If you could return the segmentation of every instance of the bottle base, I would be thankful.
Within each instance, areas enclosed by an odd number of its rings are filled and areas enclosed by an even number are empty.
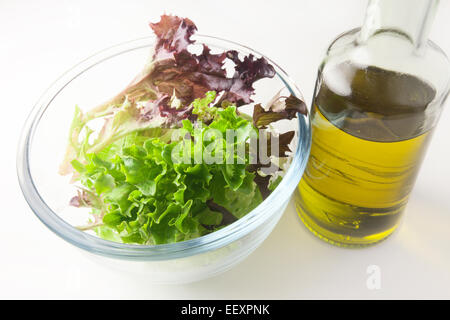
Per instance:
[[[396,230],[398,225],[396,225],[391,228],[387,230],[377,234],[364,237],[358,237],[335,233],[325,229],[316,223],[303,210],[303,209],[296,205],[296,210],[298,215],[307,229],[317,237],[322,240],[332,245],[340,247],[349,248],[362,248],[372,246],[381,242],[385,240]]]

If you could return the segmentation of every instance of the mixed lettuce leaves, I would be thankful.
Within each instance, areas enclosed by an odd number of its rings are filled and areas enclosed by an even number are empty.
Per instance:
[[[94,207],[105,225],[100,228],[110,228],[126,243],[157,244],[175,242],[194,238],[218,229],[224,225],[223,221],[234,221],[253,209],[263,200],[254,180],[255,173],[245,170],[250,158],[243,159],[242,164],[216,164],[194,163],[195,156],[191,158],[191,163],[174,163],[171,154],[175,148],[179,148],[181,159],[184,152],[197,153],[201,156],[212,142],[205,139],[206,129],[213,127],[219,131],[225,141],[227,128],[235,128],[243,134],[235,140],[235,144],[248,140],[253,129],[251,122],[238,116],[235,107],[230,108],[217,110],[217,115],[209,126],[194,128],[189,120],[183,120],[183,128],[192,134],[194,139],[203,140],[201,149],[194,150],[193,143],[187,151],[183,140],[167,142],[161,140],[157,137],[148,138],[137,133],[131,134],[113,143],[98,153],[87,154],[87,163],[83,164],[76,160],[72,160],[72,165],[79,174],[79,180],[85,188],[72,201],[72,205]],[[224,153],[221,157],[229,156]]]
[[[261,131],[275,121],[294,118],[298,112],[306,114],[304,102],[294,96],[284,97],[276,96],[265,109],[259,104],[255,105],[252,117],[240,112],[237,108],[253,103],[254,81],[275,76],[275,71],[265,58],[255,58],[252,54],[241,58],[235,50],[213,55],[205,44],[201,55],[193,54],[188,49],[195,42],[191,38],[197,29],[192,20],[163,15],[160,22],[150,25],[158,39],[150,61],[139,75],[120,93],[105,103],[85,113],[76,107],[69,135],[69,142],[64,160],[60,168],[60,174],[71,174],[79,190],[69,203],[73,206],[90,208],[92,220],[80,230],[93,230],[101,237],[109,240],[137,244],[164,244],[192,239],[215,231],[239,219],[259,205],[281,181],[283,172],[280,164],[288,162],[290,150],[289,145],[294,137],[293,130],[276,136],[271,130]],[[260,159],[258,150],[252,150],[252,139],[259,139],[263,133],[270,153],[271,141],[276,138],[280,143],[276,158],[277,165]],[[227,59],[234,64],[234,74],[229,77],[224,65]],[[95,130],[90,125],[97,120],[104,121],[101,129]],[[229,130],[236,133],[232,140],[228,139]],[[234,151],[244,147],[244,154]]]

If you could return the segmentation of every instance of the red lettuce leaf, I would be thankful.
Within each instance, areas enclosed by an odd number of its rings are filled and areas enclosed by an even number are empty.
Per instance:
[[[165,126],[177,124],[179,120],[189,118],[191,110],[190,105],[195,99],[204,97],[208,91],[215,91],[219,94],[223,92],[219,104],[225,101],[238,106],[252,102],[251,97],[254,93],[253,82],[266,77],[272,77],[276,74],[274,69],[265,58],[256,58],[252,55],[246,56],[241,60],[236,51],[230,51],[217,54],[212,54],[210,49],[204,44],[202,54],[194,54],[188,51],[188,46],[196,42],[190,38],[195,34],[197,27],[190,19],[167,15],[163,15],[158,23],[149,24],[157,38],[151,62],[120,94],[96,109],[96,111],[105,109],[112,104],[121,104],[125,101],[125,97],[132,103],[143,101],[150,101],[141,112],[142,119],[147,121],[159,116],[167,118]],[[235,65],[235,72],[232,77],[228,77],[224,65],[226,59],[231,60]],[[183,107],[179,108],[172,108],[169,103],[170,98],[173,94],[180,100]]]
[[[307,112],[306,104],[303,101],[296,97],[292,95],[288,97],[287,96],[284,101],[280,101],[281,97],[269,106],[269,108],[267,111],[263,108],[261,104],[255,105],[253,113],[253,121],[255,126],[259,128],[265,128],[268,124],[284,119],[290,120],[297,116],[295,114],[300,113],[306,116]]]
[[[190,104],[194,99],[203,97],[207,91],[225,92],[221,99],[221,102],[226,100],[239,106],[252,102],[250,97],[254,92],[253,83],[259,79],[275,76],[275,71],[265,58],[256,59],[253,55],[245,56],[242,61],[236,51],[230,51],[219,54],[212,54],[209,48],[204,44],[203,51],[200,55],[193,54],[188,51],[188,46],[195,42],[190,38],[198,28],[188,19],[182,19],[177,17],[163,15],[159,23],[150,24],[158,38],[153,59],[155,65],[147,76],[159,92],[170,95],[175,91],[176,96],[185,104]],[[235,72],[231,79],[227,77],[224,67],[225,58],[235,63]]]
[[[182,19],[176,16],[162,15],[159,23],[150,23],[150,26],[157,37],[157,42],[155,46],[155,50],[154,59],[160,60],[167,59],[174,59],[174,53],[180,52],[187,49],[188,45],[193,43],[194,41],[190,39],[197,29],[195,25],[191,20],[186,18]]]
[[[254,92],[253,83],[263,78],[272,78],[275,74],[275,70],[272,65],[270,65],[266,59],[262,57],[256,60],[252,54],[245,56],[243,60],[240,60],[237,51],[227,51],[227,57],[235,63],[235,74],[227,83],[228,86],[220,88],[226,92],[222,97],[221,101],[228,101],[237,105],[238,106],[253,102],[250,98]]]

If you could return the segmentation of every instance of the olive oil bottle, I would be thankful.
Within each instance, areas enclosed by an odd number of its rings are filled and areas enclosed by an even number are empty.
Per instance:
[[[303,177],[295,193],[295,201],[297,212],[304,223],[314,234],[333,244],[344,246],[362,246],[375,243],[385,238],[396,229],[406,205],[449,88],[449,73],[442,77],[433,75],[431,70],[424,71],[424,66],[428,66],[437,72],[439,67],[449,70],[448,61],[443,53],[424,38],[437,1],[423,0],[397,1],[379,0],[370,1],[365,25],[360,29],[350,31],[333,42],[319,71],[311,114],[312,130],[312,144],[310,157]],[[410,10],[411,18],[417,17],[420,27],[391,18],[393,10],[401,3],[405,4],[404,10]],[[437,60],[430,61],[430,54]],[[416,7],[410,5],[415,1]]]

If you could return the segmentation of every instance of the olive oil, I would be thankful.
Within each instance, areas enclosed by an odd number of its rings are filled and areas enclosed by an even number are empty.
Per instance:
[[[373,244],[385,238],[394,231],[404,210],[432,133],[433,124],[427,123],[426,113],[431,107],[430,102],[435,98],[435,90],[427,83],[411,75],[394,72],[371,66],[360,66],[349,63],[342,63],[327,72],[327,76],[319,75],[312,112],[312,143],[311,154],[303,177],[295,194],[296,209],[306,226],[318,236],[334,244],[346,246]]]

